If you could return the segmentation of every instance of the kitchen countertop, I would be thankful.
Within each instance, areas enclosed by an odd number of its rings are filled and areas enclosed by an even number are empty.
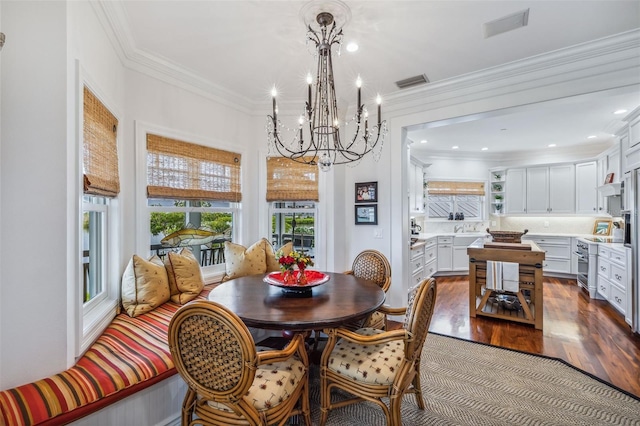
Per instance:
[[[485,232],[460,232],[456,233],[452,232],[442,232],[440,233],[420,233],[411,235],[411,238],[418,238],[417,242],[411,245],[411,248],[417,248],[425,244],[426,240],[440,236],[451,236],[470,237],[475,236],[479,237],[490,236]],[[581,239],[593,238],[598,236],[591,234],[559,233],[529,232],[524,236],[535,237],[551,237],[555,236],[560,237],[573,237]],[[590,243],[595,243],[602,244],[615,249],[625,249],[624,243],[602,242],[587,241]]]

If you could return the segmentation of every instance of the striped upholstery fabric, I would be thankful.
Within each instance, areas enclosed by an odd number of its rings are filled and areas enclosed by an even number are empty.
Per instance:
[[[168,345],[167,333],[170,320],[181,305],[171,302],[167,302],[150,312],[131,319],[126,313],[119,314],[96,341],[74,366],[63,372],[44,379],[0,392],[0,424],[14,426],[46,424],[63,424],[81,417],[122,398],[121,392],[146,382],[155,383],[154,378],[163,379],[176,373]],[[196,299],[205,299],[213,286],[206,286]],[[86,407],[93,403],[96,407]]]

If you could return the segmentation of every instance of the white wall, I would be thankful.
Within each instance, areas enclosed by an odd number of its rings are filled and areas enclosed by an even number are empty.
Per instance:
[[[8,37],[2,52],[2,143],[0,155],[1,192],[2,198],[0,231],[1,235],[0,281],[2,285],[2,297],[0,301],[1,332],[0,357],[1,366],[0,389],[65,368],[67,335],[66,318],[67,303],[66,280],[67,272],[66,251],[67,211],[61,200],[66,200],[66,143],[69,136],[67,126],[67,47],[66,38],[67,6],[58,2],[2,2],[2,30]],[[44,347],[48,356],[42,356]]]

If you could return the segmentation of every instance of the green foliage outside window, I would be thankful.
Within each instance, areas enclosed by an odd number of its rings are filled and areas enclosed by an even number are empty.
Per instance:
[[[182,212],[172,212],[168,213],[160,212],[152,212],[150,219],[150,230],[153,235],[157,235],[162,234],[166,236],[186,226],[186,213]],[[222,234],[232,227],[232,214],[224,212],[213,212],[211,213],[201,213],[201,226],[209,226],[214,232]]]

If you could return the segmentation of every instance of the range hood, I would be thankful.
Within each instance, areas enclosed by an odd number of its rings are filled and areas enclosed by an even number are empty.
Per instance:
[[[622,186],[620,182],[616,183],[612,183],[603,185],[598,187],[598,191],[604,196],[617,196],[621,195],[621,186]]]

